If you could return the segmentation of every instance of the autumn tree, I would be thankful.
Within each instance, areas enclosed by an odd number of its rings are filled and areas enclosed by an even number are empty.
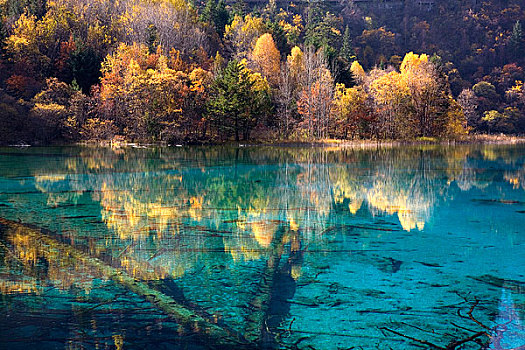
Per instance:
[[[323,138],[329,135],[330,114],[334,82],[330,71],[327,66],[322,49],[316,52],[313,47],[309,47],[304,54],[302,66],[305,68],[300,77],[300,82],[301,90],[298,97],[297,106],[301,120],[299,124],[300,132],[305,138]]]
[[[376,130],[378,136],[382,138],[410,138],[424,136],[447,136],[463,133],[465,124],[464,115],[460,106],[450,95],[446,80],[424,54],[420,55],[408,52],[401,63],[399,72],[391,68],[387,70],[375,69],[366,74],[357,62],[353,64],[352,69],[354,76],[361,86],[369,93],[374,111],[377,115]]]
[[[75,117],[70,108],[72,97],[80,93],[67,84],[59,81],[55,78],[49,78],[46,82],[46,87],[33,98],[33,107],[31,111],[31,117],[34,123],[39,126],[40,132],[39,138],[46,142],[61,140],[73,140],[78,137],[78,125],[76,122]]]
[[[444,117],[442,117],[443,121],[440,122],[441,125],[438,125],[443,129],[437,130],[433,130],[435,136],[444,137],[456,137],[468,134],[469,131],[466,117],[461,105],[454,99],[450,96],[448,96],[448,102]]]
[[[459,95],[457,101],[461,107],[464,113],[468,128],[475,129],[479,127],[480,116],[478,112],[478,101],[476,96],[471,89],[464,89]]]
[[[248,58],[254,47],[258,38],[266,31],[266,27],[262,18],[249,14],[244,17],[237,15],[236,14],[231,24],[226,26],[224,37],[231,50],[233,58],[240,60]]]
[[[173,48],[177,49],[184,56],[188,56],[201,47],[208,48],[208,40],[204,31],[198,21],[196,12],[183,0],[164,0],[154,1],[128,0],[123,2],[124,10],[120,16],[119,21],[123,28],[123,36],[122,41],[128,44],[139,43],[147,44],[149,28],[153,25],[157,33],[159,45],[164,49],[164,53],[168,52]]]
[[[111,17],[113,12],[106,6],[101,5],[107,1],[81,3],[81,0],[58,0],[49,3],[47,12],[40,18],[23,13],[14,24],[6,41],[6,53],[12,68],[12,75],[44,83],[46,77],[56,77],[65,82],[70,83],[74,80],[80,85],[84,92],[88,93],[91,86],[98,82],[100,63],[102,59],[115,42],[117,20]]]
[[[163,135],[169,135],[173,138],[182,137],[179,133],[173,132],[183,125],[187,125],[195,114],[191,111],[198,106],[188,104],[188,101],[202,101],[200,95],[205,93],[204,83],[201,79],[206,76],[206,72],[189,74],[178,67],[177,53],[173,51],[170,57],[166,56],[159,52],[151,55],[145,45],[129,45],[121,44],[117,50],[105,60],[102,69],[103,74],[100,89],[96,95],[99,113],[107,119],[112,119],[123,132],[133,138],[140,139],[164,139]]]
[[[276,20],[284,32],[287,41],[290,46],[298,45],[300,37],[304,29],[303,20],[302,16],[300,14],[296,14],[280,9],[280,12],[276,15]]]
[[[359,62],[358,61],[354,61],[351,65],[350,70],[352,74],[354,80],[358,83],[364,83],[365,77],[366,79],[366,74],[363,68]]]
[[[514,86],[516,81],[523,81],[525,78],[525,73],[523,68],[515,63],[505,64],[503,67],[494,67],[490,73],[490,74],[484,77],[484,80],[491,83],[496,88],[496,92],[500,95],[504,95],[506,91],[507,91]]]
[[[509,105],[504,109],[504,114],[507,118],[508,124],[512,124],[512,128],[510,132],[515,133],[519,133],[525,131],[525,114],[522,112],[525,107],[525,89],[522,80],[517,80],[513,86],[506,91],[506,98]],[[501,130],[504,132],[508,132],[508,130]]]
[[[506,92],[506,94],[507,98],[517,106],[520,106],[525,105],[525,90],[524,86],[523,81],[519,80],[517,80],[513,86],[509,89]]]
[[[335,126],[334,129],[334,135],[338,138],[344,139],[353,138],[359,135],[365,135],[367,131],[367,124],[369,113],[367,106],[367,95],[362,86],[347,88],[342,84],[337,84],[334,95],[332,112]]]
[[[276,86],[279,80],[280,68],[280,54],[275,44],[271,34],[265,33],[257,39],[255,46],[251,55],[251,59],[254,64],[255,69],[265,76],[268,80],[270,84]]]
[[[371,95],[374,103],[374,109],[378,116],[376,127],[377,136],[381,138],[388,138],[392,139],[413,137],[415,131],[411,126],[412,122],[408,113],[409,90],[402,78],[401,74],[395,71],[388,72],[390,73],[383,72],[371,81],[369,89]]]
[[[296,46],[292,48],[290,55],[287,56],[287,60],[282,64],[279,79],[279,83],[277,87],[275,95],[276,97],[279,131],[282,136],[289,136],[296,119],[297,106],[296,102],[301,89],[301,78],[303,75],[305,70],[304,63],[304,56],[302,50]]]
[[[434,65],[425,54],[418,55],[411,52],[406,54],[401,64],[400,71],[401,75],[410,97],[410,109],[416,132],[416,136],[424,136],[441,135],[445,133],[447,122],[446,114],[449,106],[449,100],[448,98],[449,90],[444,77],[440,77]]]
[[[14,64],[15,72],[19,71],[20,73],[24,72],[38,77],[40,66],[44,69],[50,66],[49,58],[44,56],[41,50],[40,41],[38,36],[39,30],[37,27],[38,22],[36,17],[22,14],[15,23],[12,33],[6,40],[6,45],[5,49],[10,61]]]

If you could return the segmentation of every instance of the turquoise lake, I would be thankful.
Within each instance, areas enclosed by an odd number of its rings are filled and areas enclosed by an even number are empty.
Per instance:
[[[385,349],[427,349],[437,345],[443,349],[525,349],[525,145],[466,145],[458,146],[416,146],[349,148],[292,147],[196,147],[150,148],[58,147],[0,148],[0,349],[9,349]]]

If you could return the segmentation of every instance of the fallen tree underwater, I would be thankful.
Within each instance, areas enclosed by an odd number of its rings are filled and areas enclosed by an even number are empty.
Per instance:
[[[7,236],[17,234],[22,234],[35,244],[59,252],[61,256],[72,258],[91,269],[95,277],[110,280],[145,299],[157,308],[167,314],[180,324],[207,340],[206,345],[212,348],[234,348],[238,349],[253,348],[254,344],[247,340],[242,336],[210,322],[187,307],[180,304],[173,298],[154,289],[130,276],[125,272],[106,264],[99,259],[88,255],[73,247],[57,240],[43,230],[32,226],[0,218],[0,240],[4,241]]]
[[[258,343],[263,346],[271,337],[266,323],[272,295],[271,291],[273,287],[276,274],[280,264],[284,244],[283,239],[285,233],[279,230],[277,235],[272,241],[270,246],[268,259],[257,288],[258,292],[251,302],[252,312],[247,321],[247,328],[244,336],[249,340]]]
[[[270,314],[270,304],[273,296],[272,287],[277,283],[276,278],[286,244],[286,230],[279,230],[268,249],[268,258],[261,274],[254,297],[249,304],[251,313],[246,320],[246,329],[243,335],[220,325],[214,324],[188,307],[179,303],[172,297],[152,288],[145,283],[132,277],[125,272],[107,264],[98,258],[91,256],[53,236],[52,232],[30,225],[5,219],[0,217],[0,249],[11,253],[8,244],[4,244],[9,238],[19,234],[26,237],[31,244],[49,252],[57,252],[61,259],[71,259],[88,268],[94,277],[112,281],[127,290],[136,294],[189,330],[206,342],[206,348],[238,349],[271,348],[276,345],[280,348],[291,349],[299,349],[298,344],[306,337],[299,337],[294,344],[284,344],[276,339],[280,336],[268,328],[267,321]],[[418,346],[422,346],[432,349],[453,350],[461,348],[468,343],[483,350],[492,342],[498,344],[501,336],[496,333],[500,325],[490,327],[480,322],[473,314],[480,301],[475,299],[473,304],[464,297],[464,302],[471,305],[465,316],[460,310],[459,305],[457,314],[460,319],[476,324],[477,328],[473,329],[451,323],[457,330],[467,331],[453,336],[447,344],[442,344],[414,336],[392,327],[378,327],[385,338],[398,337]],[[304,333],[300,330],[291,331],[295,316],[285,330],[289,335],[293,332]],[[442,335],[444,340],[445,334],[438,334],[432,329],[427,330],[432,337]],[[333,333],[317,333],[325,335],[352,337],[351,335],[340,335]],[[423,330],[418,326],[407,324],[415,329]],[[525,350],[522,346],[512,350]],[[14,260],[18,257],[14,254],[10,254]],[[311,349],[315,349],[312,345],[307,345]]]

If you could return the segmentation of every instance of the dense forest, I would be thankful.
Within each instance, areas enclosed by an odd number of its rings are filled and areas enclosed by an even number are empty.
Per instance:
[[[345,0],[339,1],[179,0],[0,0],[0,144],[32,144],[66,143],[87,140],[112,140],[141,142],[196,143],[256,140],[375,139],[451,138],[471,133],[500,133],[517,134],[525,132],[525,37],[522,26],[525,19],[523,0]]]

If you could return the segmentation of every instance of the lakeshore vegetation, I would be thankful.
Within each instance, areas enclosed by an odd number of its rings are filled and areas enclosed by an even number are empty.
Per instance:
[[[380,139],[453,138],[472,133],[495,133],[518,134],[525,132],[525,90],[524,86],[525,40],[522,28],[525,12],[521,1],[417,1],[275,2],[207,0],[202,2],[178,0],[0,0],[0,41],[0,143],[58,143],[94,140],[182,143],[198,143],[259,140]]]

